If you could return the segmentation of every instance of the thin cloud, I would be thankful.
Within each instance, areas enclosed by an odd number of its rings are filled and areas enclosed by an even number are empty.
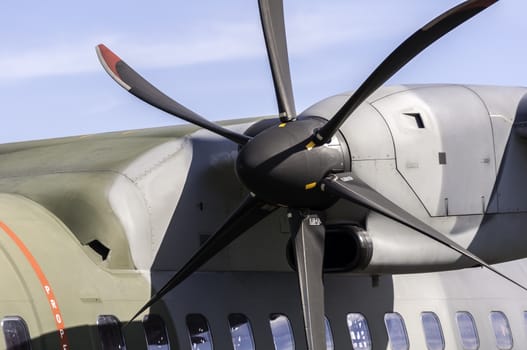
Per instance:
[[[73,39],[68,43],[35,48],[4,47],[0,56],[0,81],[78,74],[95,72],[100,70],[93,48],[99,41],[105,42],[133,66],[143,69],[169,68],[220,61],[239,60],[265,57],[265,49],[260,24],[246,19],[234,22],[196,22],[187,32],[158,38],[154,40],[136,35],[116,34],[103,40],[88,39]],[[407,29],[398,25],[387,32],[385,25],[390,20],[392,11],[375,11],[369,3],[358,6],[344,1],[328,7],[326,3],[296,8],[290,12],[286,7],[286,25],[288,33],[290,55],[300,56],[334,45],[352,46],[354,41],[373,41],[382,36],[392,36]],[[379,14],[375,21],[368,19],[365,13],[375,13]]]
[[[260,33],[253,26],[240,24],[236,25],[218,23],[208,27],[206,31],[186,33],[184,37],[174,38],[163,38],[155,42],[147,41],[137,37],[129,37],[121,35],[105,40],[86,39],[79,43],[78,39],[73,43],[26,49],[7,47],[0,56],[0,81],[88,73],[100,71],[100,67],[95,55],[94,46],[100,42],[104,42],[134,67],[152,69],[177,67],[186,65],[229,60],[246,59],[254,57],[265,57],[265,51]]]
[[[258,27],[248,23],[239,23],[235,24],[219,22],[215,23],[208,23],[206,30],[196,30],[187,33],[183,36],[175,36],[157,43],[140,42],[143,40],[128,40],[128,45],[123,45],[123,49],[130,58],[130,62],[134,61],[134,65],[140,66],[144,68],[165,68],[178,67],[186,65],[221,61],[245,59],[256,57],[265,57],[264,43]]]
[[[85,58],[85,49],[77,47],[57,47],[53,48],[30,50],[20,53],[13,54],[13,49],[10,56],[4,54],[0,56],[0,80],[6,80],[32,78],[38,77],[79,73],[91,70],[91,62]]]

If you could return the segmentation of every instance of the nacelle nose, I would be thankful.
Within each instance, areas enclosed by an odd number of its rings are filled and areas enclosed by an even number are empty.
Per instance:
[[[323,121],[319,119],[310,118],[271,127],[257,135],[241,149],[236,162],[236,168],[239,179],[248,189],[259,197],[271,203],[299,208],[306,207],[312,208],[325,207],[334,200],[319,190],[318,183],[327,173],[345,171],[347,163],[346,158],[348,154],[343,142],[336,142],[316,147],[312,144],[311,140],[314,130],[322,125]]]

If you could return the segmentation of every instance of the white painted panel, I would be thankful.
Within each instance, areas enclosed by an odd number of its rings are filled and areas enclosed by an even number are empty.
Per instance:
[[[487,109],[479,97],[472,91],[461,86],[435,86],[398,93],[374,102],[374,106],[382,114],[389,126],[395,143],[396,159],[397,168],[418,196],[431,216],[480,214],[487,206],[495,180],[496,172],[491,123]],[[406,114],[419,113],[425,128],[412,126]],[[444,152],[446,156],[446,164],[440,164],[439,152]]]

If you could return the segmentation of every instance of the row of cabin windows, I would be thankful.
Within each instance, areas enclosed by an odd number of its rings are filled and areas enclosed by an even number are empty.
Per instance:
[[[388,336],[391,350],[408,350],[410,345],[404,320],[400,314],[396,313],[387,313],[384,317],[384,321]],[[428,350],[443,350],[445,347],[445,342],[440,321],[437,315],[432,312],[421,312],[421,320],[426,343]],[[348,327],[352,341],[353,349],[372,350],[372,343],[366,319],[362,314],[353,313],[348,315],[347,319]],[[456,312],[456,321],[463,349],[468,350],[475,350],[479,349],[480,345],[479,337],[474,319],[470,313],[465,311]],[[502,350],[510,350],[513,346],[513,341],[512,334],[508,320],[504,313],[500,311],[492,311],[489,316],[494,333],[497,349]],[[527,327],[527,312],[524,312],[524,320]]]
[[[346,318],[353,349],[372,350],[372,341],[366,317],[359,313],[349,313]],[[213,350],[212,334],[204,316],[197,314],[187,316],[187,326],[189,330],[193,350]],[[254,343],[250,324],[248,319],[243,314],[230,314],[229,321],[234,350],[254,350]],[[389,340],[390,350],[408,350],[410,345],[404,320],[399,313],[385,313],[384,321]],[[293,335],[290,323],[287,317],[281,314],[273,314],[270,318],[270,324],[275,350],[291,350],[295,348]],[[443,350],[446,346],[440,321],[437,315],[432,312],[421,312],[421,321],[428,350]],[[480,345],[476,324],[471,314],[465,311],[456,312],[456,321],[464,350],[478,350]],[[492,311],[489,316],[496,340],[496,345],[499,350],[510,350],[513,346],[512,335],[508,321],[504,313],[499,311]],[[326,331],[326,350],[333,350],[334,346],[329,322],[326,317],[325,321]],[[526,325],[527,325],[527,312],[523,312]]]
[[[97,326],[101,342],[102,350],[112,350],[117,349],[122,350],[126,350],[126,346],[124,338],[121,331],[121,326],[119,320],[114,315],[99,315],[97,321]],[[164,322],[160,315],[152,314],[144,316],[142,323],[148,350],[170,350],[170,346],[166,327]]]
[[[244,314],[231,314],[228,318],[233,346],[234,350],[254,350],[255,348],[250,322]],[[187,315],[187,325],[190,335],[192,350],[213,350],[212,336],[207,321],[204,316],[197,314]],[[269,321],[275,349],[280,350],[293,350],[295,347],[294,338],[289,320],[284,314],[271,314]],[[334,349],[333,339],[329,322],[326,318],[325,320],[326,338],[326,348],[330,350]]]
[[[26,323],[20,316],[9,316],[3,318],[0,325],[3,332],[7,350],[31,350],[31,340],[28,328]],[[97,319],[97,326],[102,350],[112,350],[117,349],[122,350],[126,350],[126,345],[121,330],[121,325],[117,317],[110,315],[100,315]],[[145,315],[142,322],[148,348],[148,350],[170,350],[166,327],[163,320],[160,316],[153,314]]]
[[[3,317],[1,324],[7,350],[31,350],[31,345],[29,332],[25,322],[21,317],[15,316]],[[100,315],[97,320],[97,326],[103,350],[126,349],[126,345],[122,334],[119,320],[114,315]],[[200,314],[191,314],[186,317],[186,322],[192,350],[213,350],[213,343],[211,331],[206,318]],[[142,322],[147,344],[149,350],[171,350],[165,324],[161,317],[155,314],[145,315]],[[255,350],[251,324],[245,315],[237,313],[228,315],[232,341],[234,350]],[[372,341],[366,317],[359,313],[349,313],[347,317],[347,324],[353,349],[372,350]],[[280,350],[291,350],[295,348],[294,339],[289,319],[284,314],[271,314],[269,321],[275,349]],[[399,313],[385,313],[384,320],[391,350],[408,350],[410,345],[404,320]],[[432,312],[421,312],[421,321],[428,350],[444,350],[445,342],[440,321],[437,315]],[[480,346],[479,336],[474,319],[470,313],[465,311],[456,312],[456,321],[463,349],[468,350],[477,350]],[[492,311],[489,316],[495,337],[497,350],[510,350],[513,346],[513,339],[508,320],[504,313],[500,311]],[[325,321],[326,333],[326,350],[333,350],[334,346],[330,324],[326,317]],[[527,311],[523,311],[524,320],[527,327]]]

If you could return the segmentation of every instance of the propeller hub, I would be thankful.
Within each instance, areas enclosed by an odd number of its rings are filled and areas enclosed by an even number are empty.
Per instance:
[[[273,204],[286,206],[294,208],[303,208],[318,209],[325,208],[334,203],[335,198],[321,191],[318,186],[320,181],[329,173],[337,173],[349,168],[350,160],[346,145],[341,135],[335,136],[330,143],[318,146],[312,141],[314,130],[322,126],[325,121],[318,118],[305,118],[296,121],[272,126],[258,134],[254,138],[241,148],[236,163],[236,169],[239,179],[247,188],[261,199]]]

